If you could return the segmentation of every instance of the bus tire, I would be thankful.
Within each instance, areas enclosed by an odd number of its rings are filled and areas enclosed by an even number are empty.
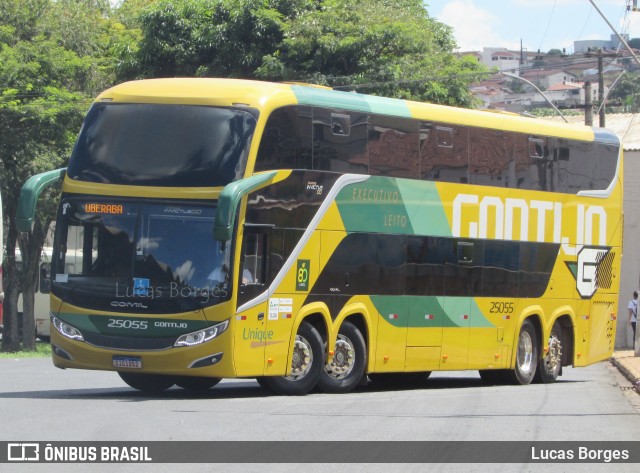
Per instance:
[[[164,375],[135,373],[127,372],[118,372],[119,375],[126,384],[135,389],[147,393],[160,393],[172,387],[175,383],[174,378]]]
[[[319,332],[309,323],[303,321],[300,326],[296,335],[290,373],[286,376],[270,376],[258,378],[259,384],[269,390],[281,395],[304,395],[313,389],[317,384],[323,369],[323,343]]]
[[[553,325],[548,342],[548,349],[546,355],[541,357],[535,379],[537,382],[548,383],[553,383],[561,373],[562,365],[562,339],[563,341],[562,327],[557,320]]]
[[[211,388],[218,384],[221,380],[221,378],[211,377],[200,377],[182,376],[174,378],[175,384],[181,388],[190,391],[206,391]]]
[[[514,384],[526,385],[531,383],[536,373],[539,359],[539,344],[536,329],[533,323],[528,318],[522,325],[518,337],[516,351],[516,361],[513,376]]]
[[[367,353],[366,343],[362,334],[356,326],[346,320],[340,328],[336,342],[334,355],[332,361],[324,366],[317,386],[323,391],[327,393],[346,393],[351,391],[360,384],[366,369]]]

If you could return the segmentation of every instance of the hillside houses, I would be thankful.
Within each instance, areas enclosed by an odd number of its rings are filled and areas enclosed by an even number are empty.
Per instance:
[[[574,54],[568,54],[564,51],[553,50],[548,53],[493,47],[484,47],[482,51],[459,53],[463,55],[472,55],[482,64],[496,72],[496,74],[480,83],[473,84],[471,89],[476,98],[482,102],[481,108],[497,109],[519,113],[535,107],[549,107],[549,100],[558,108],[583,108],[585,103],[585,85],[587,81],[591,84],[591,100],[596,103],[601,95],[599,89],[599,54],[602,55],[604,86],[602,93],[605,97],[612,83],[624,72],[636,70],[640,68],[627,51],[619,49],[620,41],[613,34],[610,41],[590,40],[574,42]]]

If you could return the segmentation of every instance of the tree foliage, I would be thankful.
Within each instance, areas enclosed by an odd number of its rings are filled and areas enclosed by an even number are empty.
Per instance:
[[[0,144],[0,175],[6,233],[5,286],[3,351],[19,350],[21,343],[25,349],[34,348],[33,303],[38,263],[46,232],[55,212],[55,199],[49,196],[42,199],[33,231],[19,235],[15,226],[17,200],[23,183],[32,175],[65,166],[74,139],[89,101],[88,93],[105,84],[100,65],[104,29],[97,27],[102,20],[107,4],[98,2],[75,2],[68,0],[0,0],[0,124],[3,134]],[[24,311],[22,337],[18,333],[17,298],[22,292]],[[22,264],[16,264],[16,249],[20,250]]]
[[[375,94],[471,107],[472,100],[468,87],[469,83],[477,79],[484,70],[473,58],[459,58],[453,54],[455,43],[450,28],[429,16],[420,0],[163,0],[154,3],[141,12],[140,20],[142,37],[137,49],[121,62],[120,79],[179,76],[207,76],[252,78],[281,81],[303,81]]]
[[[625,73],[616,83],[609,94],[608,99],[608,104],[616,103],[623,107],[624,112],[631,113],[636,113],[640,112],[640,74],[636,73]]]

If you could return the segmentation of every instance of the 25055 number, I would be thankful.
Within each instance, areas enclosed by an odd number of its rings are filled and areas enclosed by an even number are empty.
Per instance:
[[[498,313],[502,314],[507,313],[513,313],[514,309],[514,302],[491,302],[490,313]]]
[[[146,330],[148,327],[148,322],[140,320],[116,319],[109,319],[108,327],[111,328],[123,329]]]

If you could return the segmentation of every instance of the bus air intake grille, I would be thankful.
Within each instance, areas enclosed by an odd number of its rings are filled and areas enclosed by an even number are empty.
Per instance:
[[[598,261],[598,268],[596,278],[596,287],[603,289],[611,289],[613,277],[613,262],[615,258],[615,252],[610,251]]]
[[[152,338],[129,338],[109,336],[87,333],[89,334],[83,334],[86,342],[97,347],[124,350],[158,350],[172,348],[178,337]]]

